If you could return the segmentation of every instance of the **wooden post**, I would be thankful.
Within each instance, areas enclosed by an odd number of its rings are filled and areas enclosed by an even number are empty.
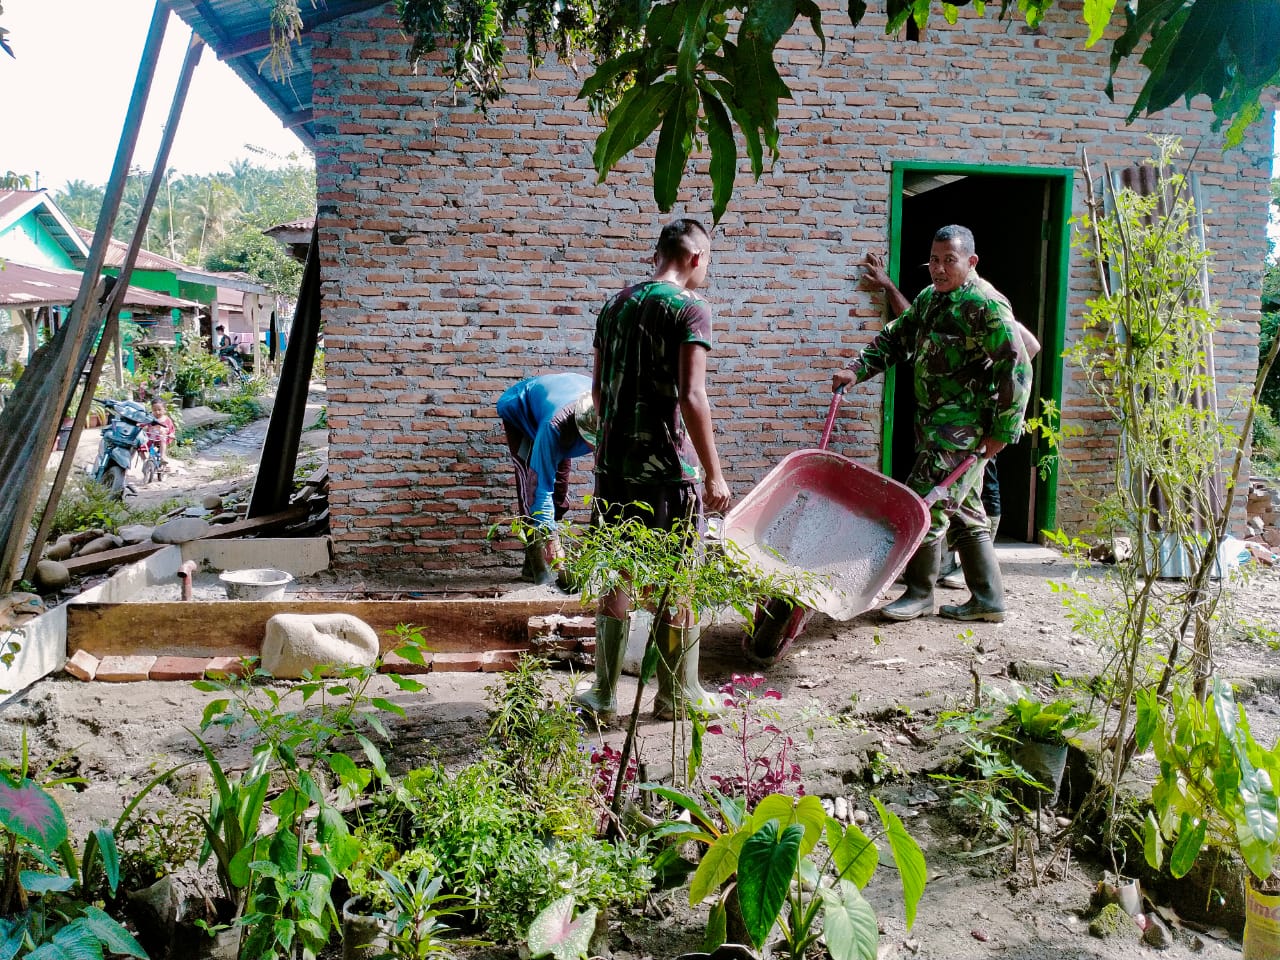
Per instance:
[[[53,514],[74,462],[74,455],[109,347],[115,342],[119,326],[119,316],[133,268],[144,239],[151,212],[167,167],[167,163],[191,81],[203,49],[203,43],[193,32],[177,85],[149,184],[138,213],[138,221],[114,287],[109,291],[105,308],[107,312],[106,325],[77,410],[66,450],[60,461],[41,520],[29,551],[23,577],[32,580],[52,523]]]
[[[251,518],[280,511],[288,505],[297,455],[320,323],[321,291],[318,234],[314,229],[304,270],[298,301],[282,368],[275,404],[272,411],[247,514]]]

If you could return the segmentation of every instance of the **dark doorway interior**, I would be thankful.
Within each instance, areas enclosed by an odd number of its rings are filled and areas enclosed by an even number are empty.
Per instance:
[[[1051,322],[1050,298],[1057,296],[1057,251],[1062,184],[1060,178],[907,171],[903,179],[902,218],[897,233],[900,290],[910,299],[929,283],[926,262],[935,230],[949,224],[964,224],[974,232],[979,259],[978,272],[1008,298],[1018,319],[1045,347],[1035,361],[1035,379],[1028,415],[1038,410],[1043,388],[1042,364],[1057,361],[1052,347],[1057,331],[1047,329]],[[1006,448],[997,458],[1002,504],[1001,536],[1031,542],[1037,535],[1037,479],[1033,441],[1025,435],[1019,443]],[[913,425],[915,407],[910,367],[899,367],[895,377],[891,462],[892,476],[904,480],[916,455]]]

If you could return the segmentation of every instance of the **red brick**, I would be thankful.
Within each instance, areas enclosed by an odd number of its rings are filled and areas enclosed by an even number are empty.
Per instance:
[[[96,673],[100,665],[99,658],[80,648],[65,663],[64,668],[69,674],[83,681],[91,681],[95,679]]]
[[[102,658],[95,676],[96,680],[106,682],[132,682],[148,680],[151,669],[158,657],[147,655],[122,656],[113,655]]]
[[[150,679],[158,681],[192,681],[202,679],[205,675],[210,662],[209,658],[198,657],[159,656],[150,670]]]

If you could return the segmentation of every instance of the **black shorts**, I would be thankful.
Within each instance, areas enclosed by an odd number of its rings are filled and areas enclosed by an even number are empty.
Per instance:
[[[613,523],[634,518],[648,528],[670,530],[681,520],[688,521],[700,534],[705,533],[701,496],[695,483],[634,483],[623,479],[597,473],[596,477],[593,515],[597,523]],[[646,505],[649,509],[636,504]]]

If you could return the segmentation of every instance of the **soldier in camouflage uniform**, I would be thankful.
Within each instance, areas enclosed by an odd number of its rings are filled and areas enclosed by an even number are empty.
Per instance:
[[[940,615],[957,620],[1002,622],[1005,614],[1003,585],[980,492],[985,462],[1019,437],[1030,392],[1032,372],[1007,299],[976,273],[977,257],[972,233],[963,226],[942,227],[934,236],[929,264],[932,283],[859,354],[850,369],[836,373],[832,381],[836,390],[867,379],[902,361],[914,363],[917,456],[906,484],[923,496],[955,469],[972,452],[980,457],[931,509],[931,527],[905,569],[906,592],[881,610],[888,619],[907,620],[934,612],[934,587],[939,571],[943,542],[953,517],[961,529],[954,540],[972,597],[963,605],[943,605]]]
[[[707,508],[722,512],[731,498],[719,464],[705,384],[706,356],[711,347],[711,317],[708,305],[695,291],[705,283],[710,254],[710,236],[696,220],[678,219],[662,230],[653,260],[655,273],[646,281],[629,286],[607,302],[597,320],[592,393],[599,418],[595,495],[598,523],[634,518],[654,528],[670,529],[682,519],[701,524],[702,504],[697,483],[704,482]],[[715,696],[699,686],[699,628],[688,608],[661,612],[655,715],[664,720],[694,711],[708,715],[720,711]],[[620,588],[601,598],[597,617],[596,674],[592,687],[576,692],[573,701],[606,721],[616,713],[616,689],[626,643],[630,596]]]

